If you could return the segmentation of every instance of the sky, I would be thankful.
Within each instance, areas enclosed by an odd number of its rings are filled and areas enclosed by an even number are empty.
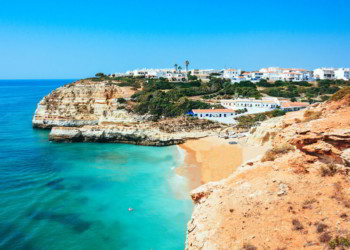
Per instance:
[[[126,1],[110,0],[58,0],[0,0],[0,79],[49,79],[82,78],[92,76],[98,72],[115,73],[137,68],[171,68],[176,63],[183,66],[185,59],[190,61],[189,68],[240,68],[246,70],[257,70],[263,67],[273,66],[306,68],[311,70],[320,67],[350,67],[350,0],[239,0],[217,0],[167,1],[155,0],[151,1],[131,0]]]

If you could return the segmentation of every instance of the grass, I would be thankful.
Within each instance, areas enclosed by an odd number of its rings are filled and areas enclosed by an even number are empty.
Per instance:
[[[331,249],[335,249],[337,247],[344,247],[349,248],[350,246],[350,239],[348,238],[343,237],[339,237],[337,236],[336,238],[328,242],[328,244]]]
[[[319,119],[321,117],[322,113],[321,111],[315,111],[307,110],[306,112],[305,110],[304,117],[304,122],[307,122],[313,120]]]
[[[330,176],[334,176],[337,172],[338,169],[336,165],[331,163],[332,164],[325,165],[327,166],[322,166],[320,169],[320,173],[322,177]]]
[[[341,100],[347,96],[348,95],[350,95],[350,87],[345,87],[338,91],[335,94],[334,93],[330,99],[330,101],[337,101]]]
[[[243,249],[246,250],[257,250],[257,247],[253,246],[254,245],[248,244],[247,243],[243,245]]]
[[[288,143],[284,143],[284,144],[279,145],[267,151],[264,155],[261,160],[263,162],[270,161],[274,161],[277,157],[277,156],[281,154],[285,154],[289,152],[290,151],[295,151],[294,146]]]

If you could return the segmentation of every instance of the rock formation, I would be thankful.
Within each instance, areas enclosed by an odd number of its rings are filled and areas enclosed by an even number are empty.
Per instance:
[[[261,160],[249,162],[239,167],[237,171],[228,178],[216,183],[209,183],[193,191],[191,195],[195,206],[192,217],[188,225],[188,249],[340,249],[350,243],[350,125],[350,102],[337,101],[314,105],[306,110],[289,113],[283,118],[272,119],[261,124],[260,128],[252,129],[249,141],[253,143],[267,144],[272,147]]]
[[[164,146],[182,143],[187,139],[200,138],[214,133],[222,125],[205,120],[191,120],[187,118],[168,119],[157,122],[151,121],[147,115],[142,116],[134,113],[124,104],[117,102],[118,98],[124,98],[129,99],[132,93],[127,87],[120,87],[114,83],[102,82],[95,82],[87,80],[83,80],[59,88],[43,98],[38,105],[32,120],[33,127],[37,128],[52,129],[50,135],[50,140],[61,142],[113,142],[159,146]]]

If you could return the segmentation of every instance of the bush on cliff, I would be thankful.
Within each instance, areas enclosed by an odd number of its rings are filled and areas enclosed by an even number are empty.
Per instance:
[[[234,119],[239,122],[238,123],[236,127],[239,128],[244,128],[249,129],[254,126],[258,123],[263,121],[269,118],[281,116],[285,115],[286,112],[282,110],[277,109],[275,110],[263,113],[256,114],[243,116],[237,117]]]
[[[304,122],[306,122],[318,119],[322,116],[322,112],[320,111],[315,111],[307,110],[306,112],[305,110],[304,117]]]
[[[331,96],[330,101],[338,101],[343,99],[347,96],[350,95],[350,87],[345,87],[343,88]]]
[[[288,143],[285,143],[281,145],[278,145],[267,151],[264,155],[261,160],[261,162],[272,161],[274,161],[277,157],[277,156],[281,154],[285,154],[289,152],[290,151],[295,151],[294,146]]]

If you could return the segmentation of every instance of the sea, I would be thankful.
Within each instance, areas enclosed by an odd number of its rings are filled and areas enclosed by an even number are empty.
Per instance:
[[[192,203],[188,197],[187,183],[185,179],[175,174],[173,169],[182,164],[183,156],[176,146],[166,147],[151,147],[120,144],[82,143],[55,143],[48,140],[49,130],[32,129],[31,121],[37,104],[41,98],[60,86],[74,81],[74,79],[66,80],[0,80],[0,249],[24,249],[29,250],[42,249],[73,250],[84,249],[147,249],[184,249],[186,225],[191,216]]]

